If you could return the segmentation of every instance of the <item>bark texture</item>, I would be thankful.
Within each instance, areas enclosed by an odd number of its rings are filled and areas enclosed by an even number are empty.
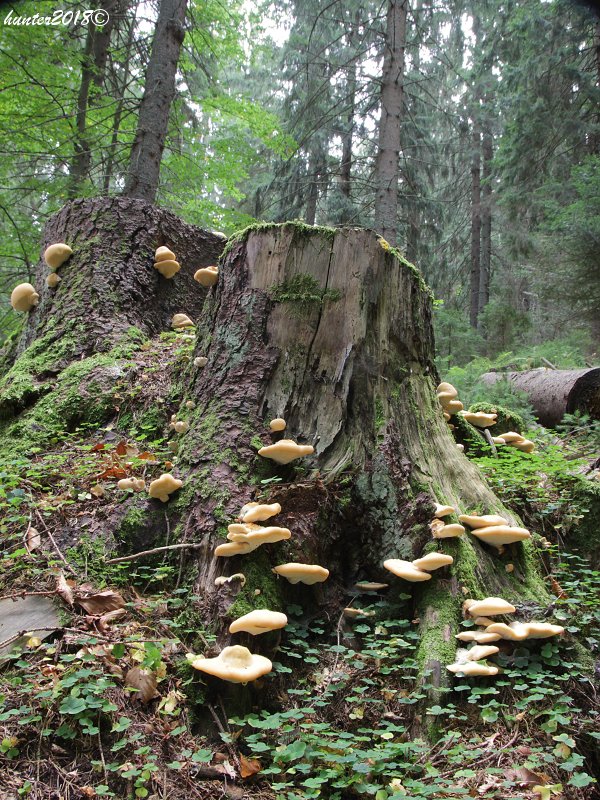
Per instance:
[[[403,89],[406,35],[407,5],[406,0],[389,0],[388,4],[385,47],[383,65],[381,99],[381,113],[379,125],[379,144],[376,173],[375,227],[388,242],[396,245],[398,200],[399,170],[398,162],[399,158],[403,103]]]
[[[600,368],[573,370],[555,370],[541,368],[533,370],[505,373],[485,373],[481,379],[490,386],[499,380],[507,379],[518,389],[526,393],[541,424],[547,427],[553,427],[562,420],[564,414],[578,412],[589,414],[592,419],[600,419]]]
[[[144,94],[140,107],[137,130],[131,153],[129,172],[124,195],[151,202],[155,200],[159,182],[159,171],[167,134],[170,111],[176,92],[175,80],[180,52],[185,33],[184,28],[187,0],[161,0],[159,14],[146,76]]]

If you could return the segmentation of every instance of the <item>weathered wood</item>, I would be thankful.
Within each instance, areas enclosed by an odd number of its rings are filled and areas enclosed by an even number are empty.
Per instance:
[[[553,427],[560,422],[565,414],[579,412],[589,414],[592,419],[600,419],[600,367],[575,370],[559,370],[542,368],[520,372],[492,372],[483,374],[482,381],[487,385],[492,385],[500,380],[508,380],[518,389],[526,393],[540,423],[547,427]]]

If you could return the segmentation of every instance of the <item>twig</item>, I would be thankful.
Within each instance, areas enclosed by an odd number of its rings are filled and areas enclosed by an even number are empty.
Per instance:
[[[219,731],[224,736],[223,740],[236,767],[239,773],[241,769],[239,759],[230,741],[229,742],[230,734],[225,729],[212,705],[208,704],[208,707],[211,714]]]
[[[553,370],[557,370],[557,367],[544,357],[541,357],[541,361],[548,367]]]
[[[490,433],[488,429],[484,428],[483,430],[484,436],[491,448],[494,457],[498,459],[498,454],[496,446]]]
[[[61,560],[67,568],[73,575],[77,575],[76,571],[72,568],[60,550],[51,532],[45,523],[43,518],[37,509],[36,509],[35,513],[41,524],[45,532],[48,536],[52,544],[55,551]]]
[[[11,594],[0,596],[0,601],[8,599],[15,601],[22,598],[29,596],[52,596],[56,594],[56,590],[42,591],[15,591]]]
[[[126,556],[105,560],[105,564],[114,564],[134,560],[149,555],[171,550],[186,548],[201,548],[203,545],[199,543],[180,543],[172,545],[159,547]]]

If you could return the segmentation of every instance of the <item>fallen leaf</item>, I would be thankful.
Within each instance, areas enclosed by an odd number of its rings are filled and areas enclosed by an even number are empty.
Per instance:
[[[260,762],[255,759],[248,759],[241,753],[239,757],[240,763],[240,774],[243,779],[250,777],[261,771],[262,767]]]
[[[97,480],[102,480],[108,478],[122,479],[127,476],[127,471],[120,467],[110,467],[103,472],[97,476]]]
[[[133,667],[126,672],[125,681],[125,685],[137,690],[135,697],[143,703],[147,703],[157,695],[156,691],[157,683],[156,678],[151,671],[138,667]]]
[[[505,775],[506,779],[524,786],[532,786],[544,782],[542,776],[532,771],[525,767],[519,767],[519,768],[508,770]]]
[[[562,784],[555,784],[551,785],[536,785],[532,787],[532,791],[535,795],[539,796],[540,800],[551,800],[552,796],[560,795],[562,791]]]
[[[29,526],[26,533],[26,545],[27,549],[30,553],[41,546],[41,536],[39,532],[35,527]]]
[[[97,452],[102,450],[106,448],[104,443],[98,443],[91,448],[91,452]]]
[[[63,600],[70,606],[72,606],[74,602],[74,596],[71,588],[68,584],[65,577],[62,571],[57,575],[57,582],[56,591]]]
[[[126,441],[122,440],[116,446],[115,451],[118,455],[122,456],[126,454],[127,452],[127,445]]]
[[[145,451],[138,455],[138,459],[145,460],[156,460],[156,456],[150,452],[146,451]]]
[[[77,595],[75,599],[80,606],[91,615],[96,616],[102,616],[108,612],[123,608],[125,602],[120,594],[111,590],[106,590],[87,596]]]

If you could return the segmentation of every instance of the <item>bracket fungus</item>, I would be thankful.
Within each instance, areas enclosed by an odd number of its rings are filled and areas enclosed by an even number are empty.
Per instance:
[[[465,532],[465,528],[461,524],[452,523],[454,524],[443,525],[430,525],[433,537],[438,539],[449,538],[454,538],[462,536]]]
[[[159,271],[161,275],[167,279],[172,279],[174,276],[181,268],[180,264],[176,260],[166,259],[165,260],[155,261],[154,267]]]
[[[117,488],[121,490],[132,490],[138,492],[146,489],[145,482],[143,478],[138,479],[131,477],[122,479],[117,482]]]
[[[472,412],[464,411],[462,413],[463,418],[473,426],[483,428],[490,427],[496,424],[497,418],[497,413]]]
[[[471,528],[482,528],[501,525],[509,525],[508,520],[501,516],[497,515],[469,515],[465,514],[459,516],[459,521]]]
[[[493,616],[501,614],[508,614],[513,613],[517,610],[513,605],[501,598],[495,597],[489,597],[482,600],[476,601],[468,598],[463,604],[464,610],[473,618],[479,616]]]
[[[431,573],[419,569],[411,562],[399,559],[389,559],[383,562],[383,567],[398,577],[411,582],[423,582],[431,579]]]
[[[63,243],[56,243],[47,247],[44,253],[44,259],[47,265],[53,270],[58,269],[71,255],[73,251],[69,246]]]
[[[412,562],[413,566],[420,570],[429,571],[436,570],[442,567],[452,564],[454,560],[452,556],[436,552],[432,552]]]
[[[274,543],[289,539],[291,535],[290,529],[272,526],[270,527],[262,527],[251,523],[241,525],[233,524],[228,527],[229,532],[228,537],[232,542],[246,544],[250,546],[248,553],[264,544]]]
[[[261,504],[257,502],[249,502],[243,506],[239,513],[239,517],[243,523],[252,523],[265,521],[281,512],[281,506],[279,503],[267,504]]]
[[[498,668],[494,666],[490,666],[473,661],[453,664],[447,666],[448,670],[456,674],[462,674],[466,676],[494,676],[498,674]]]
[[[486,659],[491,656],[497,654],[499,650],[498,646],[488,645],[480,645],[478,644],[467,651],[467,661],[478,661]]]
[[[203,356],[195,357],[193,363],[195,367],[201,368],[205,367],[208,362],[208,358]]]
[[[274,418],[269,424],[270,430],[273,432],[280,432],[286,429],[286,421],[282,418]]]
[[[453,506],[437,504],[436,502],[435,507],[434,517],[438,519],[448,516],[456,512]]]
[[[216,578],[214,582],[215,586],[219,586],[236,581],[240,582],[242,589],[246,583],[246,576],[242,573],[235,573],[230,576],[220,576]]]
[[[318,565],[304,564],[293,562],[283,564],[273,568],[273,572],[287,579],[290,583],[294,584],[301,583],[310,585],[327,580],[329,574],[329,570]]]
[[[527,623],[515,622],[508,624],[502,623],[494,623],[486,628],[486,633],[493,633],[498,635],[503,639],[511,641],[522,641],[528,639],[542,639],[564,634],[564,628],[561,626],[543,622],[531,622]]]
[[[501,437],[508,446],[511,446],[521,451],[529,453],[535,449],[535,445],[532,441],[525,439],[521,434],[512,431],[501,434]]]
[[[172,328],[178,330],[196,326],[195,324],[186,314],[182,313],[178,313],[173,316],[171,324]]]
[[[55,288],[61,280],[60,276],[55,272],[51,272],[46,278],[46,285],[50,288]]]
[[[375,615],[373,611],[368,612],[361,609],[351,607],[347,607],[343,609],[343,614],[346,619],[367,618]]]
[[[209,288],[215,285],[218,281],[219,271],[216,266],[209,266],[197,270],[194,274],[194,279],[204,287]]]
[[[158,478],[151,482],[149,488],[149,497],[157,499],[164,503],[169,500],[169,495],[173,493],[182,487],[183,481],[175,478],[169,473],[164,473]]]
[[[175,253],[165,246],[161,246],[156,249],[155,254],[155,262],[159,262],[167,260],[175,260],[176,258]]]
[[[296,459],[310,455],[314,452],[314,447],[310,445],[298,445],[295,441],[288,439],[282,439],[271,445],[263,447],[258,450],[258,455],[273,460],[278,464],[285,465]]]
[[[516,527],[511,527],[508,525],[495,525],[471,530],[471,534],[488,544],[499,549],[504,545],[509,544],[531,538],[531,534],[527,529]]]
[[[501,639],[500,634],[494,633],[489,633],[486,631],[465,631],[456,635],[456,638],[463,642],[475,642],[478,644],[487,644]]]
[[[219,545],[215,548],[214,555],[216,557],[232,557],[238,555],[242,555],[252,551],[254,549],[248,542],[234,542],[230,541]]]
[[[31,284],[27,283],[23,283],[16,286],[12,291],[10,301],[11,305],[16,311],[27,312],[39,303],[39,295]]]
[[[389,584],[385,583],[375,582],[363,581],[355,584],[355,589],[360,592],[372,592],[381,590],[389,587]]]
[[[191,666],[195,669],[233,683],[239,683],[246,684],[272,671],[272,662],[264,656],[253,654],[245,647],[238,645],[233,645],[224,648],[216,658],[202,658],[189,653],[187,657]]]
[[[246,632],[252,635],[260,635],[275,630],[283,628],[287,625],[288,621],[287,616],[281,612],[277,612],[266,609],[252,611],[233,621],[229,627],[229,633]]]

